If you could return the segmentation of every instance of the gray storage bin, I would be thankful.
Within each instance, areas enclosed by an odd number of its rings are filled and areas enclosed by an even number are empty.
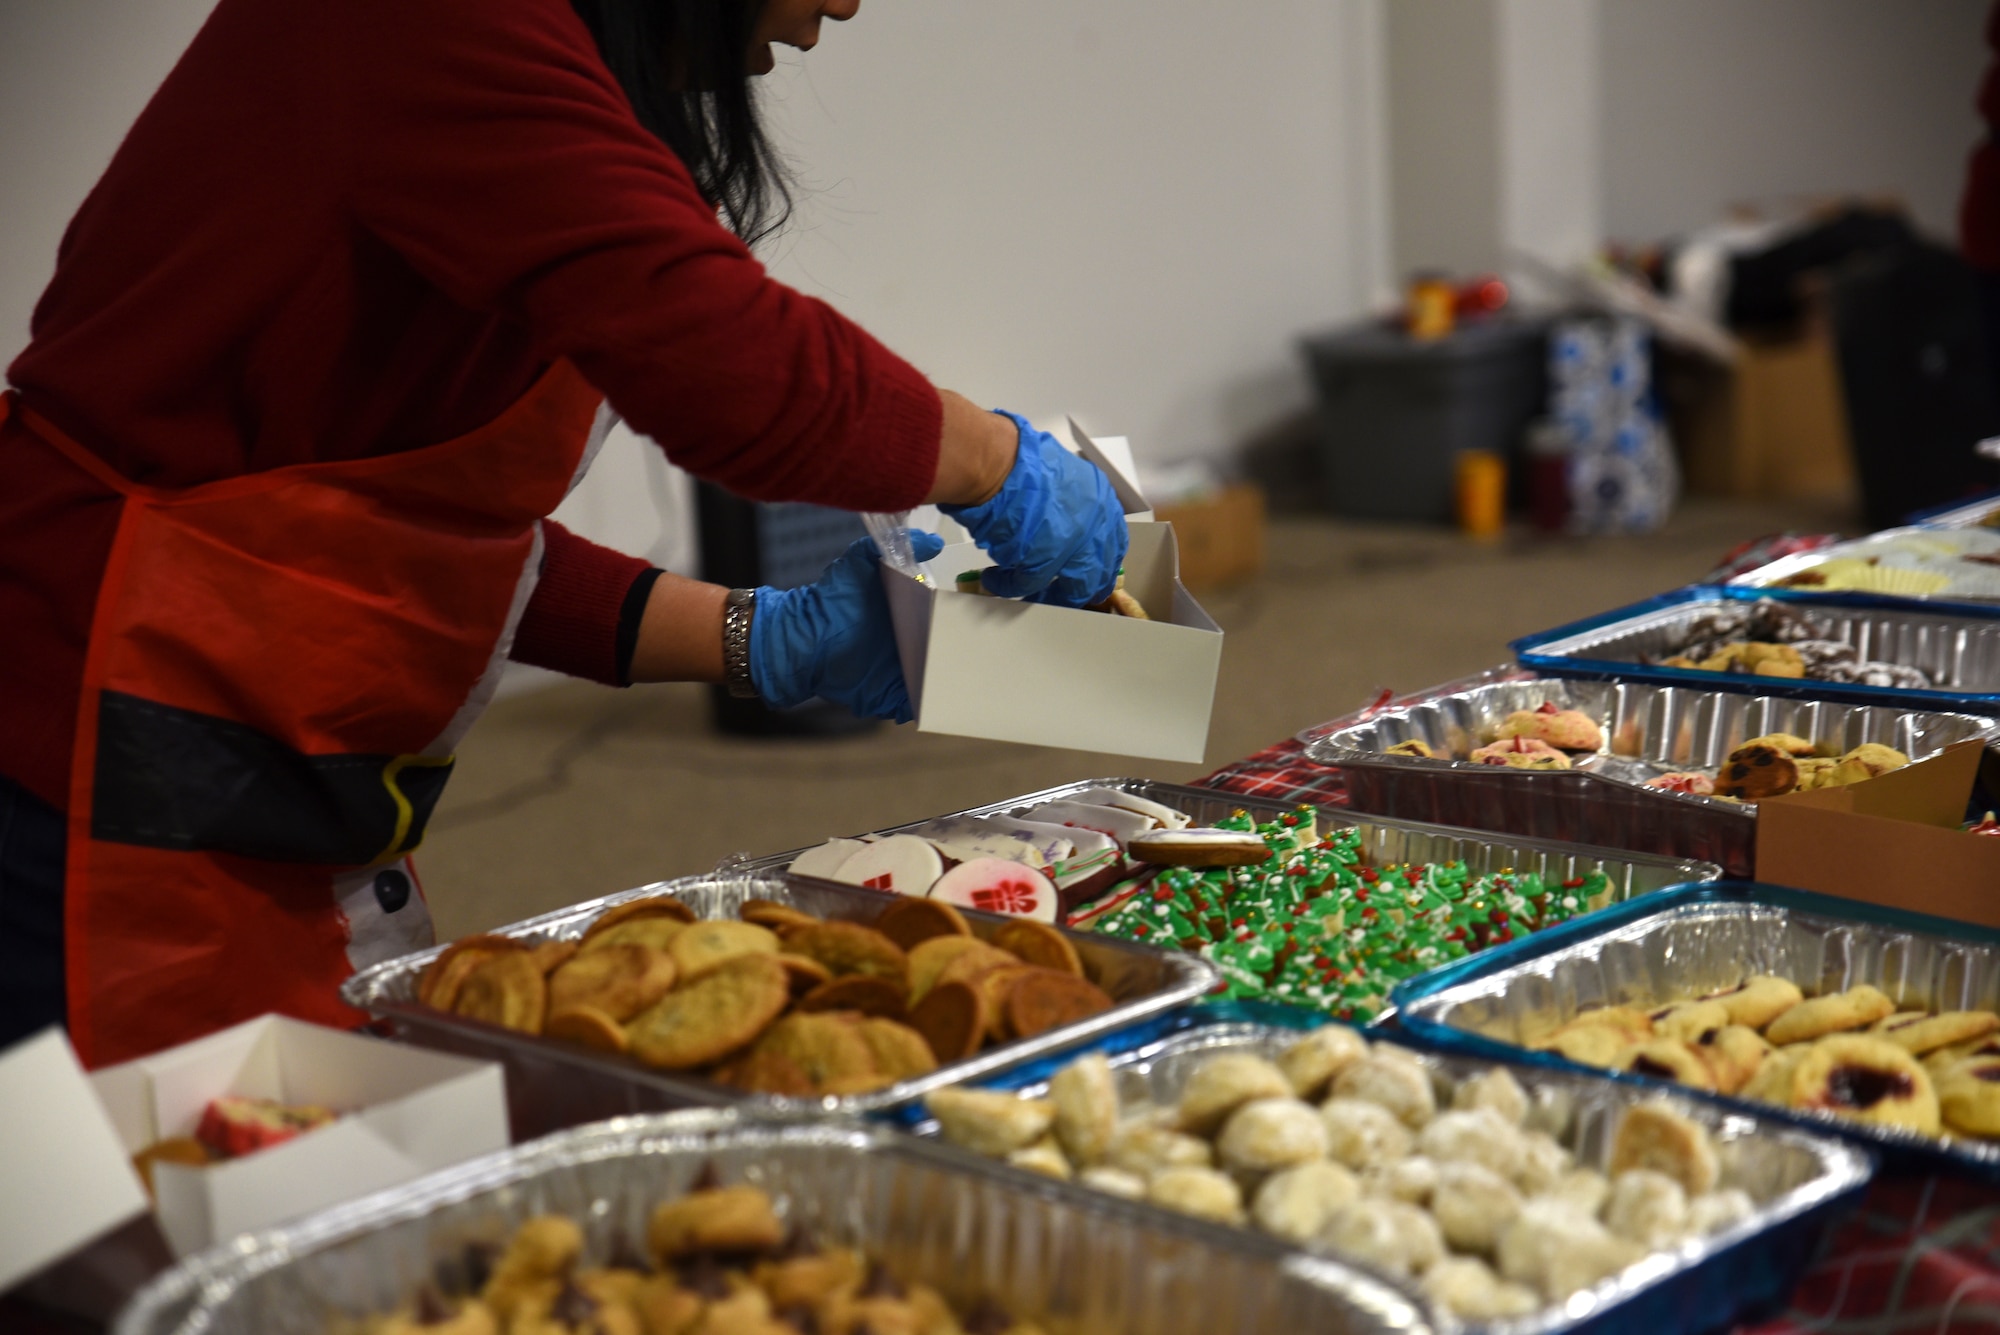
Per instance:
[[[1438,341],[1416,342],[1399,330],[1372,323],[1309,337],[1302,343],[1318,390],[1324,500],[1331,513],[1349,517],[1449,522],[1454,518],[1454,456],[1465,450],[1490,450],[1507,458],[1511,483],[1519,477],[1522,437],[1528,423],[1542,412],[1546,394],[1546,328],[1537,324],[1494,322],[1467,326]]]

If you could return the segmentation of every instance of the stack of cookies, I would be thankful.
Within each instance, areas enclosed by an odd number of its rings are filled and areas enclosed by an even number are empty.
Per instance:
[[[1901,1008],[1885,993],[1867,983],[1807,1000],[1795,982],[1759,974],[1730,989],[1649,1009],[1620,1005],[1583,1012],[1533,1045],[1580,1063],[1665,1078],[1703,1089],[1930,1135],[2000,1136],[2000,1016],[1990,1011],[1945,1011]]]
[[[983,1301],[960,1316],[934,1288],[903,1283],[881,1263],[852,1248],[826,1247],[784,1224],[770,1195],[755,1186],[701,1185],[685,1197],[659,1205],[650,1216],[644,1259],[634,1256],[601,1266],[584,1265],[584,1230],[567,1215],[543,1215],[524,1221],[498,1255],[470,1249],[448,1286],[429,1285],[402,1311],[360,1322],[361,1335],[796,1335],[802,1332],[847,1335],[868,1331],[931,1335],[1040,1335],[1040,1327],[1016,1320],[992,1301]]]
[[[773,901],[751,900],[738,919],[700,921],[682,901],[666,894],[616,906],[598,917],[578,940],[534,945],[509,937],[479,936],[456,942],[427,968],[418,983],[418,1001],[474,1019],[635,1059],[658,1069],[690,1072],[752,1092],[800,1098],[868,1093],[974,1055],[990,1043],[1029,1038],[1111,1009],[1113,999],[1086,977],[1083,963],[1063,933],[1042,923],[1013,920],[982,941],[953,906],[936,900],[894,899],[872,924],[818,918]]]

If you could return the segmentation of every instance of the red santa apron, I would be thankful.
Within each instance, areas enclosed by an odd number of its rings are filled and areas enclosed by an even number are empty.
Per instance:
[[[540,520],[559,504],[610,423],[598,396],[568,363],[559,362],[497,420],[461,438],[423,449],[357,461],[293,466],[176,491],[134,485],[36,415],[14,405],[36,434],[123,497],[123,510],[93,617],[74,749],[65,889],[68,1011],[72,1041],[90,1067],[144,1054],[268,1011],[349,1027],[365,1018],[339,1001],[339,985],[358,968],[431,944],[432,926],[408,859],[443,788],[455,747],[490,697],[541,564]]]

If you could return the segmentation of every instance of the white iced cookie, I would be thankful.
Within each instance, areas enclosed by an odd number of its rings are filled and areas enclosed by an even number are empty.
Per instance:
[[[1447,1242],[1457,1251],[1482,1254],[1492,1252],[1501,1230],[1521,1212],[1523,1202],[1519,1193],[1508,1180],[1484,1165],[1468,1161],[1441,1164],[1437,1171],[1437,1181],[1429,1206]]]
[[[1223,1053],[1201,1062],[1189,1076],[1182,1089],[1178,1107],[1181,1129],[1198,1135],[1211,1133],[1237,1108],[1253,1099],[1292,1097],[1292,1084],[1273,1062],[1247,1053]]]
[[[1011,1094],[946,1087],[926,1097],[927,1108],[938,1118],[944,1139],[969,1150],[992,1157],[1002,1157],[1035,1143],[1047,1134],[1054,1120],[1055,1106],[1047,1100],[1019,1098]]]
[[[1610,1193],[1610,1183],[1602,1174],[1592,1169],[1580,1167],[1571,1169],[1561,1174],[1544,1190],[1534,1194],[1537,1199],[1558,1203],[1588,1217],[1598,1216]]]
[[[1341,1072],[1333,1082],[1335,1097],[1365,1100],[1389,1109],[1405,1126],[1419,1130],[1430,1121],[1435,1111],[1435,1093],[1428,1073],[1413,1061],[1387,1045],[1380,1045]]]
[[[1252,1197],[1251,1216],[1262,1231],[1302,1246],[1319,1235],[1333,1210],[1357,1198],[1360,1192],[1357,1180],[1348,1170],[1325,1159],[1290,1167],[1268,1177]]]
[[[1473,1321],[1487,1321],[1527,1315],[1541,1305],[1537,1294],[1524,1286],[1503,1281],[1483,1262],[1475,1258],[1453,1256],[1441,1261],[1423,1276],[1422,1289],[1436,1304],[1462,1319]]]
[[[1516,1126],[1491,1109],[1441,1113],[1424,1127],[1418,1138],[1418,1151],[1441,1163],[1464,1161],[1479,1163],[1510,1181],[1519,1174],[1524,1156],[1522,1134]]]
[[[1243,1174],[1261,1174],[1328,1157],[1329,1138],[1327,1128],[1318,1110],[1296,1098],[1264,1098],[1243,1105],[1230,1115],[1215,1143],[1222,1167]]]
[[[1412,1155],[1401,1159],[1379,1164],[1366,1170],[1361,1179],[1362,1191],[1366,1194],[1386,1197],[1425,1206],[1430,1200],[1439,1178],[1439,1168],[1432,1160],[1420,1155]]]
[[[1707,1193],[1693,1198],[1688,1203],[1687,1220],[1689,1233],[1705,1235],[1722,1231],[1750,1217],[1755,1211],[1755,1203],[1745,1190],[1731,1188]]]
[[[1140,1122],[1124,1124],[1114,1133],[1106,1153],[1107,1165],[1146,1178],[1156,1172],[1175,1167],[1210,1167],[1214,1161],[1209,1143],[1195,1136]]]
[[[1060,1180],[1069,1180],[1073,1173],[1072,1165],[1052,1136],[1027,1147],[1014,1151],[1006,1156],[1006,1162],[1013,1166]]]
[[[1130,1200],[1144,1200],[1147,1194],[1147,1182],[1142,1176],[1120,1169],[1102,1166],[1084,1168],[1077,1179],[1080,1184],[1111,1195]]]
[[[1515,1183],[1525,1195],[1538,1195],[1550,1190],[1572,1166],[1572,1156],[1552,1137],[1545,1132],[1529,1131],[1521,1134],[1522,1159],[1514,1178]]]
[[[1519,1126],[1525,1121],[1529,1110],[1529,1102],[1526,1094],[1510,1071],[1503,1067],[1494,1067],[1459,1084],[1453,1094],[1453,1108],[1464,1111],[1490,1109],[1512,1125]]]
[[[1285,1050],[1276,1060],[1276,1064],[1291,1082],[1294,1093],[1301,1099],[1316,1101],[1324,1095],[1333,1079],[1349,1066],[1367,1055],[1370,1046],[1356,1031],[1337,1025],[1328,1025],[1314,1031]]]
[[[1330,1156],[1351,1169],[1364,1170],[1405,1158],[1412,1149],[1414,1138],[1410,1131],[1392,1112],[1378,1104],[1364,1100],[1335,1097],[1322,1106],[1320,1114],[1327,1131]]]
[[[1688,1200],[1679,1182],[1653,1170],[1637,1169],[1620,1174],[1612,1183],[1611,1192],[1603,1211],[1604,1223],[1614,1233],[1656,1250],[1672,1246],[1688,1229]]]
[[[1115,1079],[1105,1055],[1096,1052],[1068,1065],[1051,1079],[1048,1097],[1055,1107],[1055,1128],[1058,1139],[1070,1159],[1076,1164],[1091,1165],[1102,1159],[1118,1126],[1119,1102]]]
[[[1235,1181],[1225,1174],[1209,1168],[1175,1167],[1161,1170],[1153,1175],[1149,1183],[1147,1197],[1154,1204],[1197,1217],[1235,1224],[1245,1222],[1241,1192]]]

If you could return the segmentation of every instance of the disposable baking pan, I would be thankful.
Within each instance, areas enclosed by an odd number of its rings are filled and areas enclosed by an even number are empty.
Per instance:
[[[1951,583],[1941,590],[1926,593],[1881,591],[1884,599],[1926,606],[1940,606],[1954,603],[1987,604],[2000,600],[2000,569],[1984,560],[1976,562],[1948,556],[1928,556],[1910,551],[1908,544],[1947,542],[1967,553],[1985,558],[2000,557],[2000,533],[1979,523],[1943,525],[1929,524],[1888,529],[1826,547],[1792,554],[1731,578],[1731,586],[1774,587],[1830,560],[1860,559],[1890,567],[1945,575]]]
[[[687,1074],[656,1070],[635,1060],[502,1028],[424,1006],[416,1000],[417,979],[442,947],[376,965],[348,980],[341,994],[348,1003],[386,1022],[401,1041],[499,1062],[505,1067],[512,1129],[518,1139],[612,1116],[704,1105],[741,1104],[777,1117],[872,1113],[915,1098],[927,1090],[1105,1033],[1198,997],[1212,988],[1220,977],[1211,964],[1196,957],[1088,934],[1070,934],[1087,972],[1117,1003],[1111,1011],[1030,1039],[998,1045],[968,1059],[869,1094],[809,1099],[747,1093]],[[622,892],[502,927],[497,933],[533,944],[577,938],[604,909],[632,900],[672,892],[703,919],[734,917],[745,899],[761,896],[820,917],[870,922],[887,903],[882,893],[804,878],[765,875],[689,877]],[[990,937],[1007,919],[969,910],[965,915],[978,936]]]
[[[1553,1054],[1523,1051],[1523,1046],[1583,1010],[1623,1002],[1656,1003],[1731,987],[1752,973],[1788,976],[1811,995],[1871,983],[1910,1008],[2000,1010],[2000,932],[1940,918],[1752,882],[1680,887],[1536,934],[1411,980],[1394,993],[1406,1028],[1451,1051],[1508,1058],[1551,1069],[1586,1070]],[[1928,1137],[1837,1117],[1715,1095],[1689,1095],[1871,1145],[1899,1169],[1966,1174],[2000,1182],[2000,1142]],[[1614,1074],[1620,1082],[1649,1085],[1663,1083],[1644,1076]]]
[[[2000,493],[1990,493],[1979,500],[1931,509],[1911,516],[1907,523],[1920,527],[1935,528],[2000,527]]]
[[[566,1213],[585,1228],[587,1265],[642,1247],[647,1217],[656,1203],[682,1195],[709,1165],[727,1182],[752,1181],[771,1192],[785,1216],[825,1244],[862,1247],[899,1277],[935,1286],[962,1311],[986,1298],[1058,1335],[1207,1335],[1227,1331],[1315,1331],[1331,1335],[1420,1334],[1431,1329],[1420,1303],[1359,1269],[1246,1245],[1231,1231],[1021,1180],[1016,1174],[882,1128],[853,1122],[773,1123],[718,1109],[623,1119],[524,1145],[200,1254],[153,1281],[118,1318],[115,1335],[322,1335],[366,1315],[391,1311],[476,1246],[502,1242],[522,1220],[546,1212]]]
[[[1683,1243],[1593,1287],[1527,1317],[1477,1325],[1482,1330],[1518,1335],[1564,1332],[1645,1330],[1655,1335],[1698,1335],[1774,1309],[1790,1294],[1826,1228],[1858,1199],[1873,1173],[1870,1155],[1831,1137],[1673,1095],[1668,1101],[1709,1130],[1717,1145],[1724,1187],[1742,1187],[1759,1206],[1752,1217],[1721,1233]],[[1516,1053],[1470,1056],[1453,1052],[1417,1036],[1371,1028],[1366,1037],[1415,1051],[1445,1096],[1455,1082],[1502,1064],[1510,1068],[1532,1100],[1531,1122],[1554,1135],[1584,1166],[1604,1167],[1620,1114],[1652,1092],[1592,1075],[1529,1064]],[[1172,1106],[1193,1067],[1219,1052],[1240,1051],[1273,1058],[1301,1035],[1290,1026],[1226,1021],[1159,1034],[1160,1023],[1129,1035],[1142,1041],[1109,1055],[1125,1101]],[[1040,1061],[979,1084],[1041,1097],[1059,1061]],[[935,1120],[914,1123],[918,1135],[936,1136]],[[1460,1324],[1441,1312],[1440,1324]]]
[[[2000,715],[2000,608],[1919,609],[1865,594],[1803,594],[1792,591],[1721,586],[1693,586],[1512,642],[1519,664],[1545,674],[1589,679],[1634,681],[1925,710]],[[1920,668],[1937,684],[1933,689],[1892,687],[1694,671],[1657,665],[1689,643],[1694,625],[1704,616],[1769,600],[1821,622],[1824,638],[1854,645],[1860,660]]]
[[[1992,744],[2000,735],[2000,721],[1968,715],[1618,680],[1600,681],[1531,677],[1505,670],[1454,684],[1414,702],[1401,702],[1316,735],[1306,749],[1308,759],[1344,770],[1354,808],[1410,819],[1716,862],[1732,875],[1749,876],[1754,860],[1756,805],[1644,788],[1645,780],[1676,769],[1718,769],[1732,750],[1751,737],[1785,731],[1843,751],[1865,742],[1883,742],[1920,761],[1968,738]],[[1605,739],[1600,753],[1578,757],[1568,771],[1529,771],[1463,761],[1389,755],[1388,748],[1415,737],[1443,752],[1462,752],[1483,742],[1509,713],[1546,704],[1582,710],[1600,723]]]

